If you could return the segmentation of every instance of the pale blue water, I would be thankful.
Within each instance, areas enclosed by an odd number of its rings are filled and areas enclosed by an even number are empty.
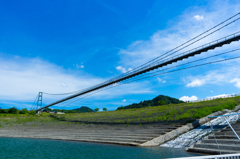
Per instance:
[[[157,159],[173,157],[198,156],[196,154],[184,152],[182,149],[167,148],[157,147],[135,147],[114,145],[104,144],[90,143],[71,141],[50,140],[40,139],[15,138],[14,138],[0,138],[0,159],[19,159],[17,158],[26,159],[136,159]]]

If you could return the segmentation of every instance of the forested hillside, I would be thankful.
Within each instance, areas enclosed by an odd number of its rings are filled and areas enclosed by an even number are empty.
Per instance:
[[[117,110],[124,109],[140,108],[144,107],[153,106],[165,105],[170,104],[174,104],[183,103],[185,102],[181,101],[178,99],[167,96],[161,95],[160,95],[156,97],[151,100],[142,101],[139,103],[134,103],[130,105],[118,107]]]

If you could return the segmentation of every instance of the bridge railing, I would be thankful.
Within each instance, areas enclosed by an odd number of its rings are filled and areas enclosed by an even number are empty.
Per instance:
[[[197,51],[199,50],[210,46],[216,44],[227,40],[238,36],[240,35],[240,31],[237,32],[232,34],[231,34],[225,37],[223,37],[221,38],[208,43],[197,47],[184,52],[174,56],[175,57],[172,57],[165,59],[162,61],[158,62],[154,62],[154,63],[143,68],[143,69],[147,69],[148,67],[155,66],[161,63],[165,62],[174,58],[180,57],[185,55],[187,54],[191,54],[189,53]],[[179,52],[177,51],[179,50],[175,51],[175,52]]]
[[[216,155],[202,156],[192,157],[188,157],[174,158],[168,158],[171,159],[240,159],[240,153],[236,154],[230,154],[220,155]]]
[[[102,83],[95,86],[96,87],[98,87],[100,85],[115,81],[124,77],[126,77],[132,74],[134,74],[149,68],[155,66],[156,66],[162,63],[166,62],[175,58],[183,56],[199,50],[210,46],[227,40],[238,36],[240,35],[240,31],[237,32],[232,34],[231,34],[225,37],[223,37],[221,38],[208,43],[197,47],[184,52],[174,56],[175,57],[170,57],[166,58],[167,56],[162,58],[164,58],[164,59],[160,61],[160,60],[154,62],[146,66],[140,68],[136,70],[130,71],[130,74],[129,72],[125,74],[123,74],[112,79],[106,81]],[[175,53],[179,51],[179,50],[174,51],[176,52],[172,52]]]
[[[46,108],[57,104],[76,97],[91,92],[101,89],[108,86],[114,85],[118,83],[131,78],[158,68],[161,67],[166,66],[173,63],[184,59],[209,50],[214,48],[219,47],[225,44],[230,44],[231,42],[240,40],[240,32],[236,32],[238,33],[235,33],[217,40],[216,40],[214,44],[213,43],[209,43],[196,48],[185,52],[186,53],[181,53],[174,57],[166,58],[168,55],[164,57],[163,56],[161,61],[159,60],[152,63],[154,64],[150,64],[146,66],[140,68],[134,71],[126,73],[121,76],[116,77],[109,80],[96,85],[78,92],[78,93],[72,95],[64,98],[52,103],[45,106],[40,109],[36,110],[38,111],[44,108]],[[225,39],[221,42],[218,41],[222,39]],[[180,50],[178,50],[174,52],[174,54],[179,51]]]
[[[216,40],[200,46],[189,50],[174,56],[175,57],[171,57],[165,58],[168,56],[164,57],[163,58],[165,59],[154,62],[153,63],[146,66],[145,66],[133,71],[130,71],[130,74],[129,72],[116,77],[112,79],[106,81],[102,83],[98,84],[86,89],[85,89],[80,92],[83,92],[87,90],[93,89],[105,84],[116,81],[120,79],[128,76],[139,72],[147,69],[151,67],[156,66],[162,63],[164,63],[175,58],[183,56],[199,50],[220,42],[225,41],[229,39],[240,35],[240,31],[234,33]],[[175,53],[179,51],[179,50],[176,51],[172,53]],[[116,83],[117,85],[117,82]]]

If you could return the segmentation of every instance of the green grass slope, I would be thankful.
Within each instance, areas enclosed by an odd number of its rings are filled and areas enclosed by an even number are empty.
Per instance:
[[[173,104],[159,106],[139,108],[118,110],[114,111],[79,113],[68,113],[60,115],[55,114],[54,116],[47,113],[43,113],[39,115],[28,114],[16,114],[0,113],[0,129],[6,127],[19,126],[20,129],[22,125],[23,126],[28,126],[32,127],[41,126],[48,127],[66,125],[70,125],[86,123],[95,123],[99,124],[103,123],[110,124],[141,124],[159,122],[169,123],[174,122],[189,122],[211,114],[211,113],[225,109],[234,109],[236,105],[240,105],[240,97],[231,97],[233,98],[220,99],[222,98],[209,101],[205,101],[193,103],[189,103]],[[70,122],[62,122],[64,121],[72,121]]]
[[[188,120],[192,121],[208,115],[214,112],[223,110],[224,109],[234,109],[236,105],[240,105],[240,97],[234,97],[230,98],[221,99],[222,98],[209,101],[205,101],[193,103],[170,104],[166,105],[150,107],[127,109],[105,112],[82,113],[78,113],[59,115],[54,116],[60,119],[68,121],[74,121],[90,123],[139,123],[160,122],[164,121],[167,122],[183,120]]]

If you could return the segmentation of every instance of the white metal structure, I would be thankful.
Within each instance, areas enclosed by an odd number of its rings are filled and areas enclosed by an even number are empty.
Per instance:
[[[218,155],[203,156],[192,157],[188,157],[174,158],[168,158],[171,159],[240,159],[240,153],[238,154],[232,154]]]

